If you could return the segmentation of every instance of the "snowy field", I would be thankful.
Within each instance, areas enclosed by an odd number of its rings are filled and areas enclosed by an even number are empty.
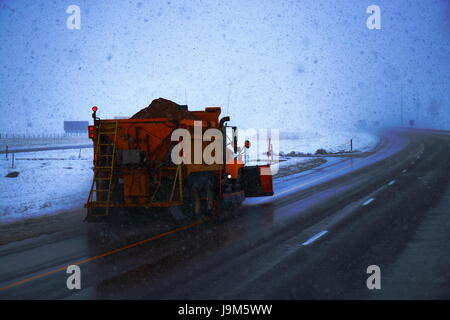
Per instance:
[[[16,153],[15,167],[11,168],[11,157],[8,161],[3,154],[0,158],[0,186],[1,190],[0,197],[0,224],[26,218],[57,213],[74,209],[82,208],[87,199],[92,181],[92,149],[87,147],[82,149],[58,150]],[[320,148],[325,148],[329,153],[347,149],[347,142],[350,138],[354,138],[354,149],[361,151],[367,151],[374,148],[378,142],[378,137],[365,133],[351,134],[341,133],[330,136],[322,136],[312,135],[308,138],[281,140],[279,149],[286,154],[292,151],[307,153],[313,153]],[[298,168],[313,159],[306,157],[282,157],[283,161],[279,162],[281,176],[298,172]],[[267,164],[267,156],[261,156],[259,164]],[[5,177],[9,174],[14,175],[14,171],[19,173],[17,177]]]
[[[8,222],[23,218],[56,213],[82,207],[87,199],[92,181],[92,149],[86,148],[80,150],[76,149],[33,152],[16,153],[15,168],[11,168],[11,159],[6,160],[5,155],[1,155],[0,166],[0,186],[1,190],[0,197],[0,222]],[[16,178],[9,178],[5,176],[14,172],[20,172]]]
[[[367,132],[361,131],[346,132],[344,131],[338,131],[327,133],[316,133],[306,132],[296,133],[294,138],[284,138],[278,139],[272,138],[271,143],[274,155],[287,155],[293,152],[297,154],[315,154],[318,149],[323,149],[328,153],[350,152],[350,140],[352,140],[353,148],[353,152],[366,152],[372,150],[380,141],[378,136]],[[265,160],[267,157],[268,145],[268,141],[264,140],[260,141],[258,146],[256,135],[250,136],[244,135],[243,137],[239,137],[240,141],[248,140],[252,143],[249,152],[250,158],[256,158],[259,153],[259,160]]]
[[[280,152],[289,153],[293,151],[296,152],[309,153],[314,154],[317,150],[322,148],[331,153],[345,151],[350,151],[350,139],[353,139],[353,150],[363,152],[372,150],[379,142],[379,138],[372,134],[364,132],[334,132],[329,134],[308,134],[306,133],[300,136],[299,139],[286,139],[280,140]]]

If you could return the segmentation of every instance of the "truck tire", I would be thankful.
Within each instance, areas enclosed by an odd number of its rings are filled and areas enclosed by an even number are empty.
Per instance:
[[[204,200],[203,209],[204,215],[208,216],[212,215],[215,209],[217,193],[217,180],[214,174],[206,174],[204,178],[204,185],[203,183],[204,191]]]
[[[182,209],[185,215],[194,220],[201,219],[203,216],[201,207],[202,207],[201,201],[202,197],[202,193],[201,184],[197,181],[196,181],[195,177],[189,177],[187,182],[185,186],[185,191],[183,196],[184,202]]]
[[[183,210],[186,215],[195,220],[211,215],[214,210],[215,191],[214,184],[214,177],[209,174],[192,174],[187,178],[187,182],[185,185],[184,201]]]
[[[205,209],[205,215],[211,216],[210,215],[213,213],[214,209],[215,201],[214,203],[215,197],[215,191],[212,183],[209,183],[206,187],[205,202],[205,206],[204,211]]]

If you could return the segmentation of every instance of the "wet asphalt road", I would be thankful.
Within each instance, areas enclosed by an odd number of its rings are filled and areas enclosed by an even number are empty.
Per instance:
[[[275,183],[276,197],[252,199],[233,212],[221,212],[219,216],[193,222],[182,218],[175,212],[161,211],[151,215],[146,212],[139,212],[116,219],[115,223],[86,225],[81,222],[83,214],[80,209],[80,223],[68,231],[0,246],[0,299],[301,299],[359,299],[450,298],[450,251],[448,246],[450,230],[449,181],[450,136],[446,133],[398,131],[386,133],[376,153],[364,158],[341,158],[310,172],[290,176]],[[81,269],[81,290],[67,290],[65,266],[77,263]],[[366,267],[375,264],[381,267],[382,289],[373,291],[366,288]]]

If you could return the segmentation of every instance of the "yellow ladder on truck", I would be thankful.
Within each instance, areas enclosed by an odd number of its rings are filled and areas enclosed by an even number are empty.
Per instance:
[[[118,128],[118,121],[114,122],[100,122],[99,127],[98,136],[96,140],[95,152],[96,156],[94,163],[94,177],[88,200],[88,216],[108,216],[111,200],[111,196],[113,189],[113,174],[115,162],[115,154],[116,144],[115,144]],[[104,136],[113,136],[112,141],[105,141]],[[104,212],[102,214],[94,213],[94,211],[99,211],[100,210]],[[98,208],[97,210],[93,209]]]

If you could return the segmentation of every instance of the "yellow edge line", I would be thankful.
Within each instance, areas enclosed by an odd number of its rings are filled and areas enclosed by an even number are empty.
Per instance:
[[[80,265],[103,257],[108,256],[121,251],[134,247],[138,246],[151,241],[156,240],[175,233],[181,231],[188,229],[203,223],[210,219],[203,219],[205,220],[200,220],[189,225],[177,228],[167,232],[145,239],[113,250],[108,251],[98,255],[82,260],[76,262],[56,269],[51,270],[47,272],[36,275],[10,284],[3,287],[0,287],[0,291],[6,290],[31,281],[48,276],[61,271],[66,270],[68,266],[73,265]]]

